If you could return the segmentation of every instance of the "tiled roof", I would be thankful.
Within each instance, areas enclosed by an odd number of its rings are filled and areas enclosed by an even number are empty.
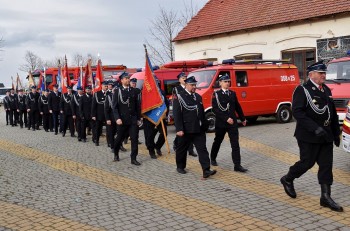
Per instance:
[[[346,12],[350,14],[350,0],[263,0],[210,0],[187,25],[184,29],[180,31],[174,41],[177,41],[200,37],[232,32],[291,22],[337,14]]]

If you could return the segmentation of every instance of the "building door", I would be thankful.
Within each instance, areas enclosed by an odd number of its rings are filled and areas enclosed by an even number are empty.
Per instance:
[[[315,49],[306,49],[304,50],[294,50],[282,51],[282,59],[290,59],[293,64],[297,66],[299,74],[300,80],[301,82],[305,82],[307,79],[307,75],[306,70],[307,66],[308,66],[316,62],[316,53]]]

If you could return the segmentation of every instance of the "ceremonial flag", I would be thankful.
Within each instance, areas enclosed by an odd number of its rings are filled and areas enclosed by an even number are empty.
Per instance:
[[[91,63],[91,59],[90,57],[87,63],[85,71],[85,75],[83,79],[82,84],[83,90],[85,90],[85,87],[89,85],[91,86],[93,85],[92,80],[92,76]]]
[[[77,87],[82,87],[83,75],[83,68],[84,67],[80,66],[80,73],[78,81]]]
[[[45,75],[41,76],[41,84],[40,88],[41,90],[41,94],[43,94],[43,93],[46,89],[46,78],[45,67],[44,70],[44,74]]]
[[[62,83],[61,68],[60,64],[59,62],[58,68],[58,72],[56,80],[58,87],[58,91],[61,92],[62,90]]]
[[[67,62],[66,55],[65,58],[65,62],[62,72],[61,83],[62,81],[61,87],[62,85],[62,94],[67,93],[67,86],[70,86],[70,80],[68,71]]]
[[[159,88],[154,77],[154,75],[151,63],[145,48],[146,53],[145,76],[142,91],[141,112],[148,120],[156,125],[158,125],[166,112],[165,100],[162,96]]]
[[[23,89],[23,88],[18,72],[17,74],[16,87],[16,91]]]
[[[29,88],[30,88],[35,85],[35,83],[33,77],[31,73],[31,71],[29,71],[28,80],[29,84]]]
[[[93,92],[96,92],[102,90],[102,83],[104,80],[104,78],[102,70],[102,64],[100,59],[99,58],[97,65],[95,80],[94,82],[95,82],[93,90]]]
[[[11,75],[12,88],[12,89],[16,91],[16,89],[14,85],[13,78]]]

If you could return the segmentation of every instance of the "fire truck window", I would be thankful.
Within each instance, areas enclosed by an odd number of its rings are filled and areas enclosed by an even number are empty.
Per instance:
[[[219,80],[221,76],[226,75],[228,75],[231,79],[230,72],[228,71],[221,71],[218,75],[215,81],[214,88],[220,88]],[[231,87],[231,82],[230,85]]]
[[[239,87],[243,87],[248,85],[247,74],[247,72],[245,71],[236,71],[236,85]]]
[[[52,74],[46,74],[46,79],[45,77],[46,80],[47,85],[48,84],[52,83]]]
[[[70,80],[74,80],[74,73],[69,73],[69,76]]]
[[[164,80],[164,89],[165,93],[167,96],[172,94],[172,92],[173,88],[179,85],[179,83],[177,79],[173,79],[175,80]]]

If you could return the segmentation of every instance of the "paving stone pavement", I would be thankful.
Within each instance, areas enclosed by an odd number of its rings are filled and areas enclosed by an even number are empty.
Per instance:
[[[336,213],[319,205],[320,190],[317,181],[317,166],[295,182],[298,198],[293,200],[287,196],[279,182],[280,178],[298,158],[298,148],[293,135],[295,123],[277,124],[274,118],[263,118],[258,120],[256,124],[239,128],[242,160],[242,165],[250,170],[245,174],[234,172],[230,152],[230,146],[227,137],[223,143],[218,156],[218,173],[209,180],[201,180],[201,170],[197,158],[188,156],[188,175],[177,174],[173,153],[168,155],[165,147],[162,148],[164,155],[156,160],[150,158],[144,144],[140,144],[138,160],[143,164],[139,167],[130,165],[130,152],[121,153],[121,162],[112,162],[112,155],[103,137],[98,148],[92,142],[82,143],[73,138],[58,136],[42,131],[30,131],[16,127],[5,126],[4,110],[0,107],[0,230],[350,230],[350,166],[349,155],[338,148],[334,148],[334,174],[335,180],[332,190],[332,197],[345,208],[345,213]],[[173,126],[168,126],[170,147],[175,133]],[[209,152],[215,135],[207,134],[207,145]],[[140,140],[144,143],[144,133],[140,130]],[[125,147],[130,151],[130,143]]]

